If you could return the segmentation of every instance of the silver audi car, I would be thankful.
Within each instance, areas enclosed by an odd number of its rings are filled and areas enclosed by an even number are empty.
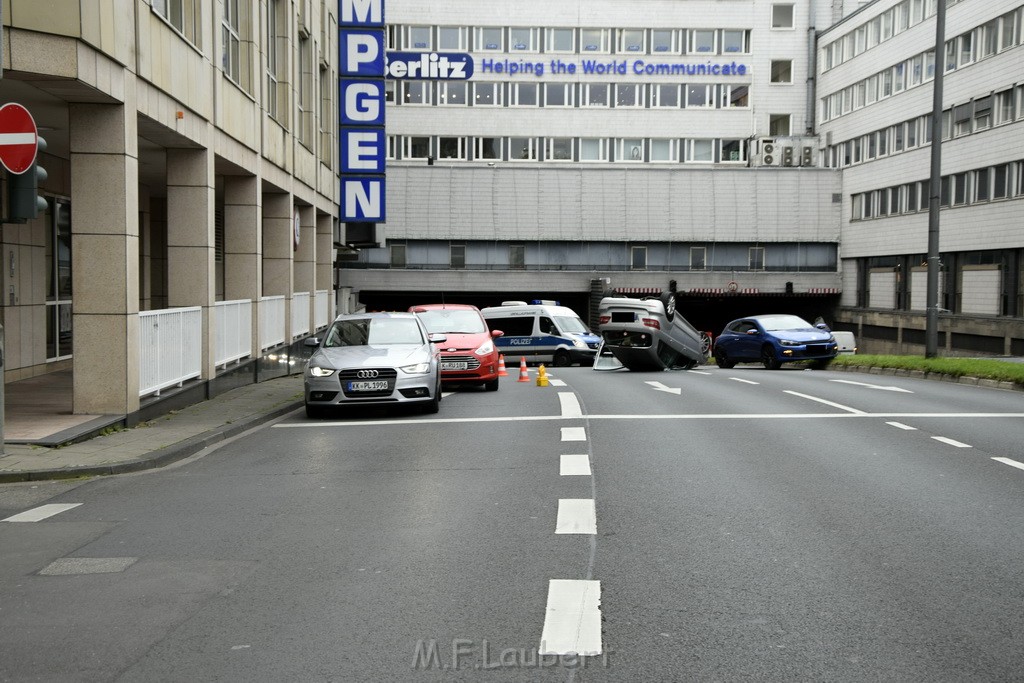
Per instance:
[[[324,417],[339,406],[361,405],[420,404],[427,413],[438,413],[441,396],[441,380],[439,350],[433,345],[446,341],[445,335],[428,333],[419,317],[412,313],[362,313],[339,316],[326,331],[322,340],[314,337],[306,340],[305,345],[317,347],[306,364],[304,375],[304,397],[306,413],[310,418]]]

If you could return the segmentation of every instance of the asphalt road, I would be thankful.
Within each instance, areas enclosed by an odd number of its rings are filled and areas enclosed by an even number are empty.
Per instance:
[[[540,387],[506,378],[498,392],[456,391],[434,416],[367,411],[318,422],[295,414],[165,470],[73,483],[14,484],[0,487],[1,517],[51,504],[77,505],[34,523],[0,522],[0,680],[330,680],[703,681],[716,680],[1013,680],[1024,670],[1024,468],[1024,395],[1015,392],[876,375],[743,366],[660,373],[600,372],[585,368],[551,369],[556,386]]]

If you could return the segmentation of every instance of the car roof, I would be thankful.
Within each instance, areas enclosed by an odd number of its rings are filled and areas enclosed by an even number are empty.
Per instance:
[[[437,303],[433,304],[423,304],[411,306],[408,310],[415,312],[429,310],[479,310],[476,306],[467,304],[447,303]]]
[[[351,313],[338,315],[334,321],[339,321],[355,319],[376,318],[416,318],[415,314],[407,312],[365,312],[361,313]]]

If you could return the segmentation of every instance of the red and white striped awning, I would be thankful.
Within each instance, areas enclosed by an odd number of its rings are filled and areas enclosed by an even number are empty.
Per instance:
[[[841,290],[838,288],[809,288],[807,291],[808,294],[840,294]]]
[[[658,295],[662,292],[662,288],[638,287],[617,287],[614,291],[619,294],[646,296],[654,296]]]

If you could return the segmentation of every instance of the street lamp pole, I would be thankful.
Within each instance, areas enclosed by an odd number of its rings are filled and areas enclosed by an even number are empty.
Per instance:
[[[928,358],[936,357],[938,344],[939,280],[940,267],[939,250],[939,223],[941,191],[941,152],[942,136],[943,80],[946,65],[945,48],[945,28],[946,0],[936,0],[935,71],[933,83],[933,105],[931,119],[932,124],[928,243],[925,354]]]

